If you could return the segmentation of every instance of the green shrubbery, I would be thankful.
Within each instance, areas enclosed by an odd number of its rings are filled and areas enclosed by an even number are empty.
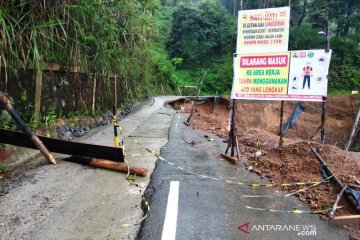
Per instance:
[[[131,1],[126,0],[110,1],[89,0],[67,1],[17,1],[12,0],[0,2],[0,24],[1,28],[0,43],[0,65],[4,66],[11,71],[5,71],[5,78],[10,79],[9,74],[16,75],[19,68],[34,68],[41,71],[47,63],[56,63],[62,66],[80,66],[86,73],[95,75],[99,74],[116,75],[121,79],[121,87],[126,94],[122,96],[125,103],[147,95],[167,93],[171,94],[175,88],[171,78],[174,68],[164,49],[164,37],[162,33],[169,31],[169,27],[162,24],[163,20],[171,16],[165,11],[160,11],[160,4],[158,0]],[[20,100],[29,104],[25,109],[33,110],[26,91],[34,91],[28,88],[21,92]],[[54,114],[48,112],[43,114],[41,120],[46,124],[52,123]],[[30,120],[27,111],[20,114]],[[47,110],[52,106],[46,106]],[[109,106],[102,106],[103,109]]]
[[[184,60],[178,65],[174,74],[176,85],[197,85],[196,81],[207,68],[208,72],[203,87],[204,93],[211,94],[227,94],[231,91],[232,74],[232,54],[235,50],[236,40],[236,12],[240,7],[239,3],[234,4],[233,0],[177,1],[165,0],[164,3],[173,13],[172,27],[167,46],[171,58],[180,58]],[[348,93],[352,90],[359,90],[360,80],[359,70],[360,62],[360,17],[358,13],[360,8],[360,1],[321,0],[317,1],[301,0],[292,0],[289,50],[324,49],[326,45],[326,37],[318,35],[320,31],[326,31],[327,23],[330,22],[331,40],[330,45],[333,50],[332,61],[329,76],[329,90],[330,94]],[[253,1],[243,0],[244,9],[254,9],[263,8],[263,1]],[[270,7],[276,7],[287,6],[288,1],[279,0],[270,2]],[[227,13],[220,3],[226,8]]]

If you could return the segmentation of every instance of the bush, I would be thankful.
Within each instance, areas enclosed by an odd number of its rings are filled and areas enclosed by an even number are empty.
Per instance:
[[[346,91],[359,90],[360,88],[360,69],[350,65],[334,65],[330,68],[329,77],[329,91],[330,93]]]

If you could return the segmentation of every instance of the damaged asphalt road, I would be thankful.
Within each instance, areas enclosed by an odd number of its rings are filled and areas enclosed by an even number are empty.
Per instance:
[[[163,106],[165,101],[176,99],[176,97],[156,97],[154,101],[145,102],[141,108],[119,123],[123,126],[128,159],[131,165],[149,168],[149,175],[145,178],[137,177],[135,181],[146,191],[146,198],[150,201],[151,210],[143,224],[124,228],[122,224],[139,222],[143,215],[142,202],[137,188],[127,182],[125,174],[101,169],[97,169],[68,162],[61,162],[57,165],[44,165],[27,172],[25,177],[0,198],[0,239],[142,239],[147,240],[236,239],[348,239],[348,234],[322,220],[316,215],[296,215],[256,211],[244,208],[247,206],[291,210],[295,207],[301,209],[308,208],[293,197],[285,198],[249,198],[243,195],[262,195],[273,194],[276,189],[249,188],[203,178],[185,173],[161,160],[134,142],[134,138],[148,148],[158,153],[176,165],[192,172],[225,179],[236,179],[259,182],[265,180],[245,170],[242,165],[232,165],[218,156],[227,147],[219,137],[209,136],[215,141],[209,141],[203,136],[209,134],[189,128],[182,123],[188,117],[182,114],[178,114],[172,109]],[[296,225],[305,226],[314,225],[316,229],[316,236],[298,236],[296,231],[252,231],[253,225]],[[86,137],[86,142],[108,145],[113,145],[113,126],[107,126]],[[171,183],[170,200],[168,200],[170,185]],[[64,155],[56,155],[60,160]]]
[[[150,203],[151,209],[138,234],[138,238],[143,240],[154,239],[171,240],[169,239],[185,240],[196,239],[200,240],[207,239],[277,239],[349,239],[349,235],[339,228],[331,225],[320,219],[318,215],[280,213],[263,212],[245,208],[245,206],[264,208],[292,210],[296,208],[304,210],[309,210],[306,205],[298,201],[295,197],[279,198],[258,198],[246,196],[272,195],[278,189],[268,188],[258,188],[252,189],[248,187],[228,184],[218,181],[203,178],[186,173],[163,161],[158,160],[149,185],[146,191],[146,196]],[[203,136],[207,133],[191,129],[183,124],[187,117],[182,114],[176,114],[169,130],[169,141],[161,151],[161,156],[186,170],[212,177],[232,180],[236,179],[249,182],[266,182],[260,177],[245,170],[241,164],[237,165],[231,164],[225,160],[220,159],[219,154],[225,150],[226,146],[221,139],[215,136],[210,137],[216,140],[210,142]],[[305,232],[286,230],[290,226],[296,225],[300,228],[315,228],[315,232]],[[256,225],[282,225],[276,230],[271,229],[262,231],[255,229]],[[177,189],[170,188],[170,184],[174,185],[178,181],[178,196],[173,194]],[[310,236],[302,236],[298,234],[317,234]]]
[[[37,240],[48,239],[54,240],[81,239],[134,239],[137,234],[139,225],[124,227],[123,224],[134,224],[142,218],[141,199],[138,188],[128,182],[126,178],[126,174],[102,169],[98,169],[69,162],[60,161],[58,165],[43,165],[31,170],[27,171],[23,178],[18,178],[12,186],[6,186],[5,195],[0,197],[0,239],[12,240],[25,239]],[[154,150],[159,151],[166,144],[168,137],[168,129],[175,111],[169,108],[163,107],[165,101],[176,99],[176,97],[156,97],[141,104],[138,110],[119,122],[120,126],[124,129],[124,138],[126,145],[128,160],[131,166],[148,167],[149,173],[147,177],[137,177],[136,181],[144,191],[149,182],[151,173],[155,165],[156,158],[133,142],[129,135],[135,135],[138,140],[143,142]],[[113,126],[108,125],[83,138],[82,141],[104,145],[113,146]],[[60,160],[67,156],[55,154],[56,158]]]

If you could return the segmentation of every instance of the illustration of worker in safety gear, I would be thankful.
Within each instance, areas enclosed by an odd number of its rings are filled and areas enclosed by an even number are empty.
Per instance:
[[[303,80],[303,85],[302,89],[304,89],[307,82],[308,89],[309,88],[310,90],[310,85],[311,77],[313,77],[313,70],[311,66],[310,67],[310,62],[307,62],[305,67],[303,69],[303,74],[302,72]]]

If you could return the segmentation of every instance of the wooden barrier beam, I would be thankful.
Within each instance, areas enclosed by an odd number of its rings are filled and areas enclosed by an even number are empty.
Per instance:
[[[145,168],[131,166],[127,167],[129,166],[125,163],[122,163],[110,161],[102,159],[98,159],[85,157],[77,156],[71,156],[71,157],[64,160],[68,161],[78,163],[95,167],[107,169],[121,172],[126,173],[128,173],[128,171],[132,174],[136,174],[137,176],[146,177],[148,172],[149,171]]]
[[[86,157],[106,159],[115,161],[120,162],[124,162],[123,150],[122,148],[118,148],[107,146],[98,145],[86,143],[68,141],[57,139],[39,136],[40,141],[44,143],[52,153],[53,152],[70,155],[77,155]],[[24,133],[12,131],[5,129],[0,129],[0,143],[10,144],[11,145],[29,148],[36,149],[36,145],[31,141],[27,139]]]
[[[48,161],[53,164],[56,164],[56,160],[43,143],[26,125],[20,117],[18,113],[15,109],[10,102],[10,100],[6,97],[4,93],[0,91],[0,101],[13,119],[20,127],[23,131],[24,133],[23,137],[26,141],[28,139],[27,138],[31,141],[30,144],[32,143],[34,147],[35,148],[39,149],[39,150]],[[8,139],[17,141],[20,139]]]
[[[232,157],[228,155],[227,154],[221,153],[221,157],[225,158],[225,159],[234,164],[237,164],[239,161],[240,160],[234,157]]]

